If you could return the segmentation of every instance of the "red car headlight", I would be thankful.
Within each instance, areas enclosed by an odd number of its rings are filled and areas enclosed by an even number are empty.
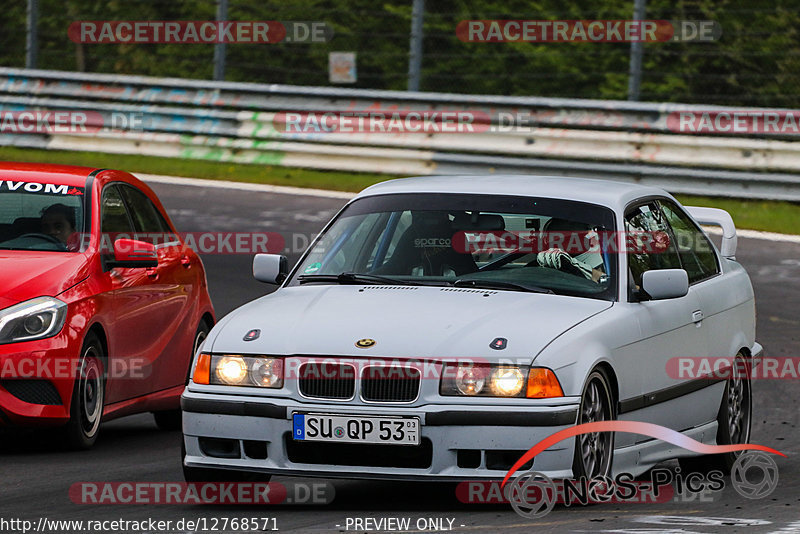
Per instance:
[[[57,299],[50,297],[39,297],[15,305],[0,311],[0,344],[5,344],[42,339],[54,336],[60,332],[66,320],[67,304]]]

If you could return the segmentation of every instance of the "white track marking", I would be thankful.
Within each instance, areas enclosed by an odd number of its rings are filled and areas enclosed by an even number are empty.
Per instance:
[[[737,229],[736,233],[738,237],[750,239],[756,239],[780,242],[787,242],[800,244],[800,235],[785,234],[743,229]],[[713,227],[703,226],[704,231],[710,234],[718,235],[722,235],[722,230],[717,227]]]
[[[356,193],[317,189],[239,182],[190,178],[136,173],[135,175],[145,182],[213,188],[285,194],[343,199],[349,200],[354,197]]]
[[[768,525],[772,523],[768,520],[720,517],[677,516],[663,515],[650,515],[631,518],[632,522],[645,523],[655,525],[663,525],[672,527],[679,526],[686,526],[690,527],[707,526],[747,527]]]

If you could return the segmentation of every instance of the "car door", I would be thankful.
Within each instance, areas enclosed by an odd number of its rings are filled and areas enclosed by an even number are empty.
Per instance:
[[[143,290],[155,298],[147,313],[154,313],[159,319],[158,332],[151,335],[153,343],[145,348],[153,359],[153,372],[149,381],[155,391],[185,384],[196,326],[192,321],[196,314],[193,309],[197,264],[183,249],[181,241],[146,194],[129,184],[120,184],[119,188],[132,220],[137,238],[155,245],[158,258],[158,266],[150,274],[145,287],[127,288],[119,293],[119,301],[121,306],[132,311],[139,311],[137,303]]]
[[[109,366],[107,385],[107,400],[109,404],[137,397],[155,391],[157,361],[160,353],[159,347],[164,345],[163,325],[170,321],[168,310],[164,305],[163,289],[156,286],[158,269],[107,267],[104,261],[104,275],[111,293],[114,322],[108,326]],[[111,183],[104,187],[101,194],[101,234],[104,245],[104,260],[113,258],[112,242],[121,237],[133,238],[135,233],[133,222],[117,183]]]
[[[628,241],[637,245],[627,251],[629,284],[629,300],[633,303],[640,339],[625,351],[639,360],[630,362],[639,369],[641,380],[641,396],[620,400],[620,418],[639,420],[655,423],[677,430],[684,430],[700,423],[697,412],[689,400],[694,386],[691,381],[673,378],[668,371],[671,359],[679,357],[707,357],[707,342],[701,321],[696,320],[700,304],[696,290],[691,288],[686,296],[674,299],[647,300],[639,293],[643,273],[650,270],[683,268],[672,238],[664,250],[650,245],[656,232],[671,233],[670,228],[656,201],[647,201],[629,208],[625,216],[625,229]]]
[[[736,337],[736,333],[742,331],[743,325],[738,322],[739,314],[730,312],[747,300],[747,293],[733,281],[722,275],[719,258],[711,242],[693,220],[675,203],[667,199],[658,201],[665,216],[672,229],[682,264],[689,275],[690,290],[698,296],[701,315],[702,327],[706,332],[709,342],[709,355],[714,363],[714,358],[731,358],[736,354],[731,352],[731,343]]]

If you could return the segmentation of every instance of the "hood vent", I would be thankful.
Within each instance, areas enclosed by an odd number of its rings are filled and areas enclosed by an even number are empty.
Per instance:
[[[419,286],[402,286],[380,285],[369,285],[360,289],[359,291],[372,290],[417,290]]]
[[[473,293],[475,294],[490,295],[494,295],[498,293],[497,291],[489,290],[474,289],[456,288],[441,288],[440,291],[445,292]]]

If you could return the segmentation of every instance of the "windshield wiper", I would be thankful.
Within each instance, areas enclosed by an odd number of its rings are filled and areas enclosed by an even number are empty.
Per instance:
[[[410,282],[398,279],[376,275],[347,272],[334,275],[322,274],[306,274],[296,277],[301,284],[312,282],[335,282],[341,284],[359,284],[363,283],[395,285],[412,285]]]
[[[553,290],[537,286],[513,282],[494,280],[487,280],[464,278],[454,280],[452,285],[456,287],[470,287],[482,289],[506,289],[547,294],[556,294]]]

